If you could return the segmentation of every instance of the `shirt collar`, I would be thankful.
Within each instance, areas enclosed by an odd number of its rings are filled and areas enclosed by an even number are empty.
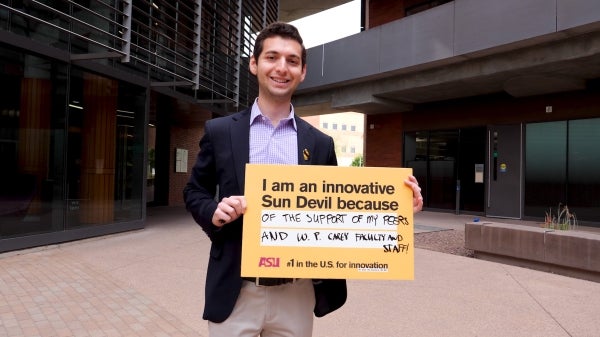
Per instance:
[[[252,125],[258,116],[262,116],[265,120],[269,120],[268,117],[264,116],[260,110],[260,109],[257,103],[258,102],[258,98],[256,98],[252,106],[251,111],[250,121],[250,125]],[[289,123],[290,119],[292,125],[297,132],[297,127],[295,118],[294,117],[295,114],[293,105],[290,102],[290,112],[287,118],[282,119],[279,123]]]

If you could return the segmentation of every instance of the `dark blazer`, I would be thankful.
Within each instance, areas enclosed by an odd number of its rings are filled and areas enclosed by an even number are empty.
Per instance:
[[[240,292],[242,283],[241,272],[242,218],[219,228],[212,224],[212,217],[217,207],[217,201],[225,197],[244,194],[245,174],[245,166],[249,161],[249,136],[250,108],[232,115],[206,121],[204,136],[200,140],[200,151],[188,182],[183,191],[186,208],[211,240],[211,245],[205,290],[205,304],[203,318],[215,322],[222,322],[230,315]],[[298,145],[298,164],[303,165],[337,165],[333,139],[315,128],[300,118],[296,117]],[[346,280],[312,280],[315,288],[316,304],[314,310],[315,316],[320,317],[339,308],[345,303],[347,294]],[[303,155],[303,149],[307,149],[310,154],[306,161]]]

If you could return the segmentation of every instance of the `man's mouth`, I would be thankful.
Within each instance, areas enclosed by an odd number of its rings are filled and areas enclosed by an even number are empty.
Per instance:
[[[285,84],[283,83],[287,83],[290,81],[287,79],[282,79],[274,78],[270,78],[274,81],[278,83]]]

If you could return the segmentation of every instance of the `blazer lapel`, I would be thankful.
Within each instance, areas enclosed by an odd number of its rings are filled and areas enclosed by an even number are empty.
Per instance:
[[[245,184],[245,167],[248,162],[249,164],[249,134],[250,110],[248,109],[239,114],[233,116],[233,121],[231,124],[231,149],[233,156],[236,177],[239,184],[240,191],[243,193]]]
[[[309,131],[312,126],[303,120],[296,116],[295,115],[297,128],[298,160],[298,165],[311,165],[313,162],[313,154],[315,147],[315,138],[311,136]]]

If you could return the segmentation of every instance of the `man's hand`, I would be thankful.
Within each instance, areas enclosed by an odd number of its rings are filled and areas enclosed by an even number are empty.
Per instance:
[[[423,198],[421,194],[421,189],[419,186],[417,179],[414,176],[410,175],[406,181],[405,179],[405,185],[406,185],[412,189],[413,193],[413,209],[414,213],[416,213],[422,210],[423,204]]]
[[[214,213],[212,218],[212,222],[215,226],[220,227],[235,220],[245,213],[247,205],[246,200],[244,196],[231,196],[222,199],[218,204],[217,208]]]

